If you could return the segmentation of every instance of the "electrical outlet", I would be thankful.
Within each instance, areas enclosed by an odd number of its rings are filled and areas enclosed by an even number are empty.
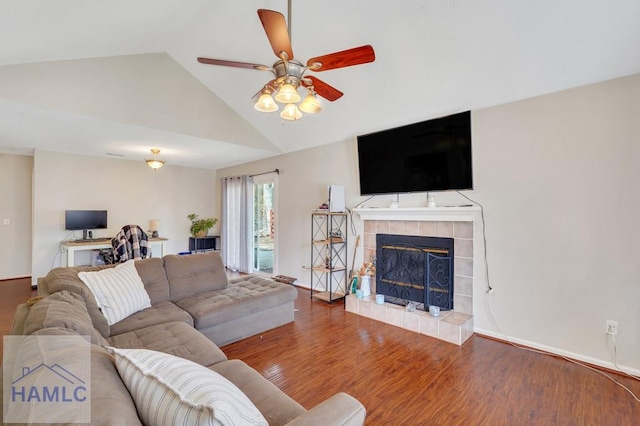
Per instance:
[[[610,320],[606,320],[606,334],[609,335],[617,336],[618,334],[618,325],[617,321]]]

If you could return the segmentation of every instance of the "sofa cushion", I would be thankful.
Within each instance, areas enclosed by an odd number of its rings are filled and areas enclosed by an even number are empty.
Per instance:
[[[146,290],[149,295],[150,299],[152,305],[162,301],[166,301],[170,300],[169,284],[166,275],[164,267],[164,262],[162,258],[146,258],[148,259],[136,260],[135,262],[135,266],[143,283]]]
[[[78,277],[78,271],[98,271],[106,268],[85,266],[87,267],[61,267],[52,269],[46,276],[47,288],[50,294],[65,290],[81,295],[83,298],[87,307],[87,310],[94,326],[104,338],[110,336],[110,327],[105,316],[101,312],[91,291]]]
[[[193,362],[170,355],[146,349],[126,349],[108,348],[114,353],[118,370],[123,381],[133,397],[139,414],[145,424],[161,425],[174,424],[175,419],[180,419],[181,424],[267,425],[267,421],[247,397],[232,383],[219,374]]]
[[[135,266],[135,260],[130,260],[111,268],[93,272],[79,272],[78,276],[91,290],[101,311],[106,318],[110,326],[135,313],[151,306],[150,299]]]
[[[26,336],[44,328],[55,327],[70,329],[83,336],[90,336],[92,343],[100,345],[107,343],[103,336],[94,328],[83,298],[79,295],[68,291],[61,291],[50,295],[31,306],[25,320],[23,332]]]
[[[236,359],[214,364],[210,369],[217,372],[235,384],[256,406],[268,421],[270,425],[283,425],[288,423],[292,420],[306,411],[301,405],[280,390],[272,383],[255,370],[242,361]]]
[[[117,335],[113,335],[107,339],[110,345],[120,348],[130,348],[139,349],[144,348],[159,351],[181,357],[206,366],[227,360],[226,355],[211,341],[191,326],[183,322],[171,322],[148,327]]]
[[[16,366],[21,370],[26,365],[37,365],[41,362],[52,365],[58,364],[65,369],[78,375],[80,379],[86,382],[85,367],[88,363],[91,381],[89,402],[91,411],[90,416],[92,423],[111,426],[122,425],[141,425],[133,399],[118,374],[113,356],[100,346],[96,345],[89,345],[89,351],[90,361],[85,357],[80,356],[79,346],[66,340],[62,336],[77,336],[76,332],[67,328],[51,327],[35,331],[29,338],[44,336],[55,336],[56,340],[33,340],[37,345],[41,354],[40,358],[27,359],[19,353],[16,362]],[[60,424],[69,424],[69,414],[80,420],[83,415],[90,414],[79,410],[72,410],[68,402],[60,402],[53,405],[36,402],[37,407],[46,407],[44,423],[51,424],[56,422],[55,410],[60,409],[66,420],[60,422]],[[38,374],[32,378],[43,384],[51,384],[52,380],[48,369],[36,369],[30,374]]]
[[[183,322],[193,326],[193,319],[188,313],[171,302],[165,301],[156,304],[149,308],[144,309],[133,314],[119,322],[111,326],[111,336],[120,334],[146,327],[173,321]]]
[[[294,287],[256,276],[249,275],[231,280],[227,288],[217,291],[207,292],[175,301],[176,305],[188,312],[193,317],[195,328],[201,329],[251,315],[255,312],[265,310],[297,299],[297,292]]]
[[[164,257],[164,265],[170,288],[171,300],[177,300],[204,292],[223,289],[228,286],[228,281],[224,265],[218,252],[207,252],[187,255],[168,255]]]

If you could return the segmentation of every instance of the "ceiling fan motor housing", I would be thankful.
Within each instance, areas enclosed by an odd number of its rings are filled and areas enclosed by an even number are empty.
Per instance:
[[[277,85],[281,85],[288,81],[292,85],[297,88],[301,83],[302,77],[307,68],[301,63],[295,60],[291,60],[285,61],[281,60],[274,63],[273,68],[276,77],[275,81]]]

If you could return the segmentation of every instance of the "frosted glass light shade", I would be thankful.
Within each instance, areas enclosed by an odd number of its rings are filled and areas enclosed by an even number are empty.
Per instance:
[[[284,108],[282,112],[280,113],[280,117],[286,120],[290,120],[291,121],[300,119],[302,116],[302,114],[295,103],[288,103]]]
[[[273,112],[279,109],[278,105],[276,103],[270,94],[266,93],[263,93],[258,100],[254,105],[255,109],[261,112]]]
[[[283,85],[275,96],[275,100],[282,103],[293,103],[300,102],[301,98],[294,86],[288,83]]]
[[[155,220],[150,220],[150,224],[149,229],[151,231],[158,231],[160,226],[160,220],[154,219]]]
[[[322,105],[315,95],[311,93],[309,93],[302,102],[299,107],[301,111],[311,114],[319,113],[322,109]]]
[[[153,169],[156,170],[163,166],[165,162],[165,161],[154,159],[149,159],[147,160],[146,161],[147,165]]]

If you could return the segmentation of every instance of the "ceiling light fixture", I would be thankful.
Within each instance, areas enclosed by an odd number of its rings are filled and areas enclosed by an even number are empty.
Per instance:
[[[153,154],[153,158],[151,159],[145,159],[146,164],[151,168],[155,170],[154,171],[162,167],[165,163],[165,161],[163,160],[158,159],[157,156],[160,152],[160,150],[158,149],[151,149],[151,153]]]

